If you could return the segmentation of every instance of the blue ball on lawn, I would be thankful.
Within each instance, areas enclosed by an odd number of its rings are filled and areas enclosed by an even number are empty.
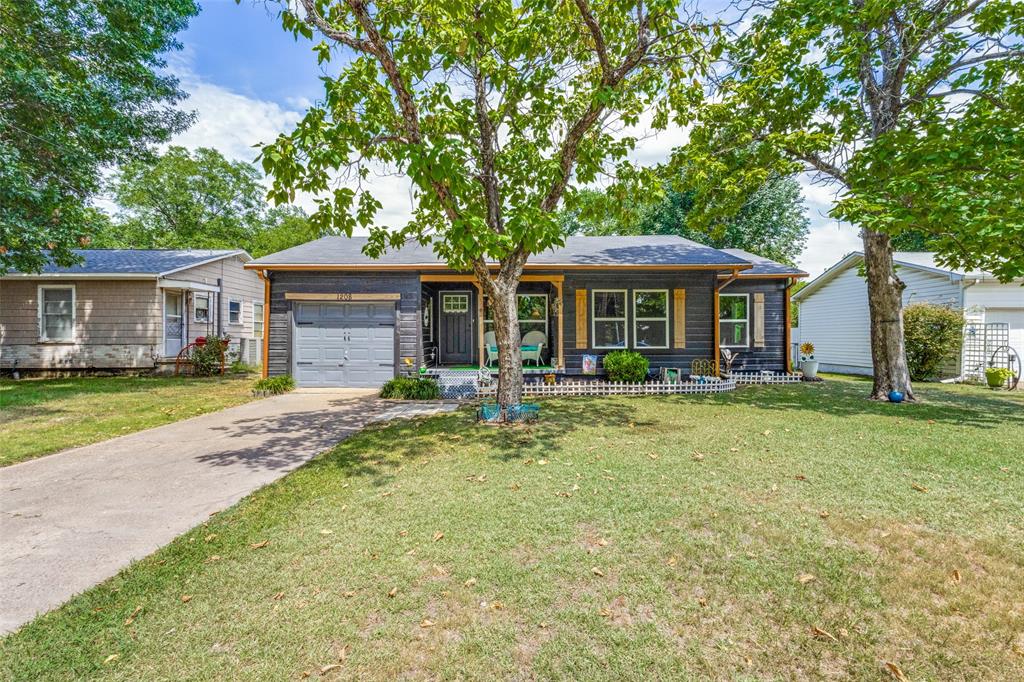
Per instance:
[[[901,403],[904,399],[904,393],[894,390],[889,393],[888,396],[889,401],[893,403]]]

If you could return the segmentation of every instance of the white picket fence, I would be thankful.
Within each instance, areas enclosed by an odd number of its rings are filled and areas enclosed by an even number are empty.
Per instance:
[[[597,381],[568,381],[554,384],[534,383],[523,384],[524,395],[530,397],[563,397],[586,396],[629,395],[698,394],[717,393],[735,390],[737,382],[723,379],[709,379],[704,383],[691,381],[683,382],[650,382],[641,384],[637,383]],[[480,386],[478,397],[489,397],[494,395],[495,386]]]
[[[722,376],[740,385],[767,384],[795,384],[802,382],[802,374],[790,374],[768,373],[756,371],[736,371]]]

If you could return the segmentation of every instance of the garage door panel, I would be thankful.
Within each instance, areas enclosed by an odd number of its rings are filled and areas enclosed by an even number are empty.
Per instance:
[[[365,303],[329,303],[323,304],[301,303],[296,306],[294,313],[296,324],[293,340],[294,370],[297,384],[301,386],[331,386],[376,387],[391,379],[395,372],[395,342],[394,333],[395,311],[392,305]]]

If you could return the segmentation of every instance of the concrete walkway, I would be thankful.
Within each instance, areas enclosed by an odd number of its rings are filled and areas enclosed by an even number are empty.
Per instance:
[[[454,409],[455,405],[399,405],[376,399],[374,390],[298,390],[296,391],[0,469],[0,633],[14,630],[40,613],[53,609],[74,595],[116,574],[133,560],[140,559],[255,490],[279,478],[373,421],[416,416]]]

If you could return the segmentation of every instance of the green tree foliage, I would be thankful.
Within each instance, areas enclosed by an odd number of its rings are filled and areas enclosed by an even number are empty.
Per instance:
[[[93,245],[106,248],[181,248],[244,249],[256,256],[288,248],[319,237],[302,210],[294,206],[281,206],[268,210],[261,172],[252,164],[228,160],[214,148],[200,148],[192,152],[180,147],[171,146],[166,153],[153,160],[141,160],[126,164],[111,181],[112,196],[119,208],[115,222],[98,236]]]
[[[935,378],[939,375],[943,364],[956,358],[960,352],[965,321],[962,312],[943,306],[928,304],[914,304],[907,307],[904,313],[904,319],[908,364],[912,378],[916,381]]]
[[[567,227],[582,234],[673,234],[718,248],[739,248],[781,262],[792,264],[803,249],[807,236],[809,223],[799,185],[793,178],[773,175],[769,180],[752,192],[734,215],[713,226],[704,223],[692,225],[687,218],[694,208],[694,191],[669,189],[653,202],[641,202],[637,206],[638,217],[633,221],[622,220],[623,212],[617,201],[608,204],[603,193],[588,190],[578,208],[564,218]]]
[[[103,225],[102,216],[88,208],[89,199],[100,189],[102,168],[142,156],[151,144],[161,142],[190,123],[190,115],[173,107],[183,96],[176,79],[162,71],[164,53],[180,48],[174,37],[199,10],[194,0],[3,0],[0,4],[0,260],[0,273],[10,269],[37,271],[49,258],[66,265],[73,261],[72,249],[88,244],[90,236]]]
[[[673,0],[636,1],[482,0],[475,2],[362,2],[358,0],[301,0],[301,10],[283,2],[282,19],[286,30],[323,40],[314,48],[321,63],[338,61],[341,70],[325,79],[324,103],[313,106],[293,131],[263,149],[264,169],[274,177],[273,199],[290,202],[297,190],[326,195],[335,174],[367,178],[370,162],[393,167],[411,179],[416,207],[411,222],[400,226],[379,226],[374,218],[381,204],[364,186],[335,188],[312,217],[313,223],[349,234],[358,226],[371,228],[370,255],[412,239],[431,244],[438,256],[455,268],[474,271],[493,306],[499,353],[498,401],[503,407],[519,401],[522,385],[515,289],[528,257],[563,242],[564,233],[557,213],[564,200],[571,204],[578,186],[585,186],[603,172],[643,176],[626,159],[636,140],[612,134],[617,123],[636,125],[650,111],[655,128],[666,128],[674,111],[684,109],[702,94],[693,77],[699,49],[709,32]]]
[[[831,215],[857,225],[862,232],[872,315],[873,397],[883,398],[893,388],[912,396],[905,358],[900,310],[901,284],[892,269],[890,236],[913,230],[925,234],[945,265],[989,269],[1003,279],[1024,274],[1024,175],[1020,171],[1024,157],[1024,5],[1014,0],[756,0],[757,14],[726,51],[715,97],[702,107],[688,147],[675,161],[695,170],[686,177],[697,194],[693,220],[711,222],[735,210],[771,173],[811,172],[818,180],[834,182],[841,193]]]

